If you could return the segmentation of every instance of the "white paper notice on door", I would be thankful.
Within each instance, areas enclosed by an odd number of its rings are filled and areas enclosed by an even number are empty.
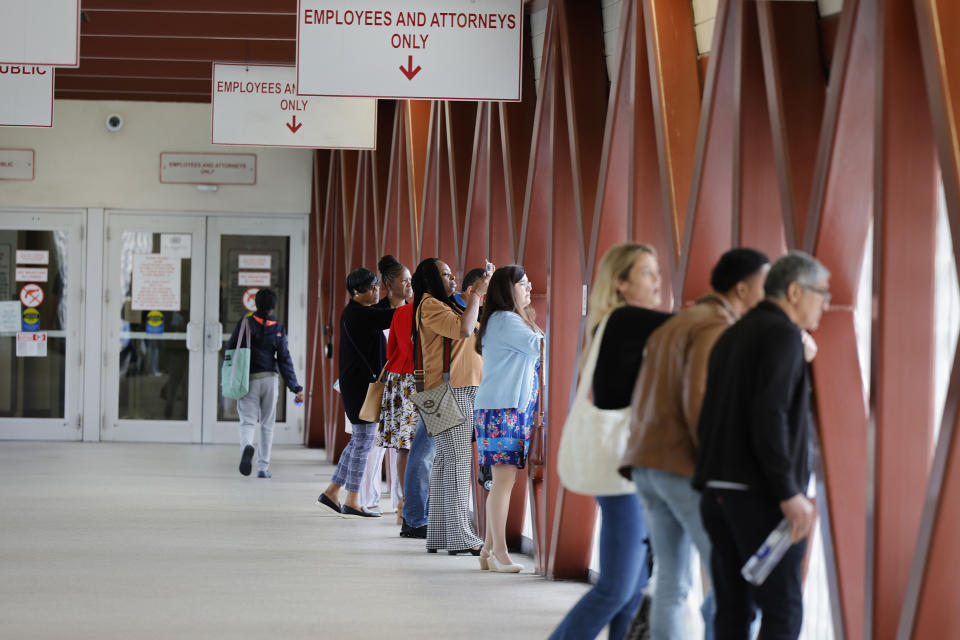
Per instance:
[[[48,278],[48,269],[44,267],[43,268],[35,267],[16,267],[16,282],[47,282]]]
[[[247,254],[241,254],[238,258],[238,267],[241,269],[271,269],[271,255]]]
[[[160,240],[160,251],[161,255],[165,256],[190,259],[191,257],[191,234],[178,234],[162,233]]]
[[[18,332],[21,327],[21,305],[18,299],[14,301],[6,301],[0,302],[0,332],[5,333],[9,333]]]
[[[271,272],[257,272],[239,272],[238,277],[238,284],[242,286],[269,287],[271,284],[270,280]]]
[[[133,256],[132,292],[131,309],[138,310],[180,311],[181,307],[181,258],[154,254],[138,254]]]
[[[47,332],[19,332],[17,335],[17,340],[16,357],[47,357]]]

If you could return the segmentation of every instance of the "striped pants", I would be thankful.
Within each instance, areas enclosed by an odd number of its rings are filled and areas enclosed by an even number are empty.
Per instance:
[[[435,436],[436,451],[430,481],[428,524],[426,545],[427,549],[461,550],[476,547],[484,542],[475,533],[470,513],[472,467],[473,463],[471,435],[473,431],[473,421],[468,418],[466,422]],[[473,416],[473,408],[477,387],[453,388],[453,393],[458,405],[465,416]]]
[[[348,492],[358,492],[360,488],[368,455],[373,445],[377,430],[377,424],[373,423],[352,424],[352,433],[350,441],[342,453],[332,478],[331,482],[344,487]]]

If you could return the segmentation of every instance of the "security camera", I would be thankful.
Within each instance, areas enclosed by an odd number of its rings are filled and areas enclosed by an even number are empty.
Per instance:
[[[105,126],[108,131],[112,132],[116,132],[120,130],[123,126],[124,120],[122,116],[118,114],[111,114],[107,116],[105,122]]]

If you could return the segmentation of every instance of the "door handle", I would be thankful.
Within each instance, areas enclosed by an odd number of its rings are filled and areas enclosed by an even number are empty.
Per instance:
[[[195,322],[187,323],[187,328],[186,346],[188,351],[195,352],[202,350],[202,344],[200,344],[200,327],[203,323]]]
[[[209,323],[206,325],[205,338],[205,343],[207,351],[214,352],[218,352],[222,349],[223,343],[223,327],[221,323]]]

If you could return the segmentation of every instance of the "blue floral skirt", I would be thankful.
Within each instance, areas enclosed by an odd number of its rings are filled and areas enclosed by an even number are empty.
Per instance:
[[[479,465],[485,466],[509,464],[523,469],[529,449],[530,437],[536,414],[539,391],[539,364],[535,371],[533,383],[533,394],[527,406],[522,412],[516,408],[494,409],[479,409],[474,411],[474,420],[479,456]]]

